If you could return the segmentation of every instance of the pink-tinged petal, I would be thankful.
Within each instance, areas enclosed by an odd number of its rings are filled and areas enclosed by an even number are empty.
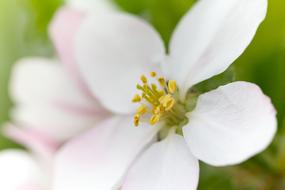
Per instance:
[[[277,127],[276,112],[269,98],[264,95],[259,87],[254,84],[246,82],[234,82],[204,94],[199,97],[195,110],[189,114],[189,123],[183,129],[184,136],[193,154],[199,159],[209,164],[217,166],[221,166],[239,163],[246,160],[256,154],[264,150],[271,142],[276,132]]]
[[[57,12],[52,21],[50,25],[49,30],[50,36],[56,48],[59,55],[60,60],[71,74],[73,76],[73,80],[78,83],[80,89],[88,95],[90,95],[89,90],[84,82],[81,77],[76,63],[75,56],[75,36],[79,29],[82,22],[85,18],[85,13],[75,9],[68,7],[63,7]]]
[[[32,58],[20,61],[15,67],[12,74],[11,85],[11,95],[16,104],[16,106],[12,114],[12,118],[19,126],[23,125],[29,128],[33,128],[53,139],[62,141],[73,136],[97,122],[105,118],[107,114],[96,101],[85,95],[68,75],[62,66],[51,60],[40,58]]]
[[[240,56],[251,41],[254,36],[259,25],[263,20],[266,14],[267,6],[267,0],[200,0],[185,16],[177,26],[170,44],[170,64],[166,65],[165,66],[171,77],[177,80],[182,90],[186,92],[189,87],[224,71]]]
[[[12,73],[10,89],[10,93],[13,100],[17,103],[26,105],[51,104],[69,105],[70,106],[82,109],[91,110],[95,110],[99,107],[94,100],[84,94],[78,87],[66,71],[57,61],[43,58],[33,57],[35,58],[28,58],[20,60],[18,62],[13,69]]]
[[[48,190],[48,183],[47,185],[48,178],[43,172],[40,167],[38,163],[27,153],[23,151],[17,150],[8,150],[0,152],[0,178],[1,180],[0,185],[0,189],[7,190]]]
[[[16,125],[20,126],[25,129],[30,130],[34,130],[39,132],[58,142],[62,142],[67,140],[80,133],[85,130],[90,128],[108,116],[97,114],[90,114],[83,112],[75,112],[72,110],[67,109],[63,109],[57,106],[49,105],[38,105],[30,106],[25,105],[23,106],[18,106],[14,109],[13,109],[11,114],[14,121]]]
[[[118,189],[121,184],[121,181],[131,164],[138,155],[154,138],[158,128],[148,126],[132,127],[132,118],[128,117],[115,117],[105,121],[91,130],[68,143],[58,154],[56,157],[55,163],[54,190],[76,190],[80,189],[89,190],[95,190],[93,189],[103,190]]]
[[[97,97],[104,106],[112,111],[119,113],[129,113],[134,110],[134,106],[131,102],[132,97],[136,92],[136,85],[139,81],[140,76],[148,73],[153,70],[157,70],[159,61],[163,60],[164,52],[164,48],[163,43],[156,31],[152,27],[142,20],[133,16],[125,14],[103,14],[101,15],[91,16],[84,21],[77,37],[77,59],[82,73],[94,95]]]
[[[183,190],[196,190],[197,188],[199,177],[199,165],[198,161],[191,153],[184,140],[182,136],[172,134],[164,140],[160,142],[154,144],[142,154],[142,156],[139,160],[135,162],[133,166],[128,173],[122,188],[122,190],[172,190],[176,189]]]
[[[47,136],[44,134],[32,129],[23,129],[15,126],[11,124],[7,124],[4,128],[3,131],[5,135],[12,139],[16,142],[25,146],[31,150],[33,152],[40,158],[46,160],[48,160],[53,159],[52,158],[59,146],[59,145],[55,140],[51,139]]]

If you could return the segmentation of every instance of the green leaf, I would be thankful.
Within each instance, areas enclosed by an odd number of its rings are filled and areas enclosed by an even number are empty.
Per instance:
[[[234,81],[235,81],[236,76],[235,74],[234,67],[230,67],[224,72],[207,80],[200,83],[194,86],[195,87],[191,88],[199,93],[204,93],[215,89],[222,85],[225,85]]]

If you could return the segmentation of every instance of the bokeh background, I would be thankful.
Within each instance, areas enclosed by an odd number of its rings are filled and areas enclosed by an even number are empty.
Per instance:
[[[259,29],[253,42],[242,56],[235,62],[231,68],[221,75],[203,83],[196,87],[202,90],[208,90],[215,87],[216,83],[228,82],[230,80],[243,80],[257,83],[272,100],[278,112],[278,116],[279,126],[278,133],[273,143],[266,151],[243,164],[234,167],[216,168],[202,164],[201,176],[199,190],[285,190],[285,0],[269,0],[269,6],[268,13],[266,19]],[[28,56],[43,56],[50,57],[55,55],[54,51],[47,34],[47,27],[55,11],[64,4],[63,0],[0,0],[0,125],[9,120],[9,110],[12,105],[8,95],[9,77],[11,68],[17,59]],[[195,0],[113,0],[113,3],[123,10],[140,16],[150,22],[162,35],[166,45],[175,26],[181,17],[195,2]],[[0,150],[6,148],[17,147],[19,146],[8,139],[0,135]]]

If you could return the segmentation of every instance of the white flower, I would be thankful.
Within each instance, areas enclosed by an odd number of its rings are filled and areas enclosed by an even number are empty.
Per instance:
[[[8,135],[17,140],[19,132],[23,134],[33,134],[37,138],[41,138],[45,141],[49,141],[56,144],[60,144],[65,141],[83,131],[94,126],[98,122],[105,118],[108,114],[99,104],[97,100],[92,96],[75,68],[75,64],[73,39],[78,27],[84,18],[86,13],[78,11],[68,7],[63,7],[56,15],[50,27],[50,33],[58,52],[60,60],[37,57],[24,58],[18,61],[15,65],[11,74],[10,95],[15,104],[11,113],[13,125],[19,127],[19,131],[17,128],[8,126],[7,131]],[[68,23],[65,19],[69,19]],[[33,146],[39,146],[35,145],[29,144]]]
[[[45,167],[36,159],[30,154],[26,152],[19,150],[15,150],[11,149],[11,150],[0,151],[0,176],[1,180],[0,185],[0,189],[7,190],[49,190],[51,185],[50,180],[50,176]]]
[[[240,163],[265,149],[272,140],[276,130],[276,113],[270,101],[256,85],[246,82],[235,82],[221,87],[199,96],[195,109],[189,111],[185,105],[189,102],[186,98],[188,90],[194,85],[226,70],[242,53],[252,39],[259,25],[265,17],[267,5],[267,0],[200,0],[194,7],[181,21],[175,30],[170,43],[168,56],[159,36],[147,23],[133,16],[124,14],[111,14],[87,18],[81,25],[76,42],[76,56],[82,76],[92,92],[105,107],[118,115],[105,121],[95,128],[76,138],[65,146],[57,156],[56,161],[54,190],[92,190],[96,189],[103,190],[119,189],[126,190],[170,190],[177,189],[182,190],[197,189],[199,172],[198,159],[214,166],[222,166]],[[130,101],[136,92],[137,79],[141,77],[143,84],[137,88],[142,89],[144,96],[135,96],[135,103],[143,98],[148,114],[144,107],[135,112],[136,106]],[[149,83],[144,75],[154,71],[159,76],[163,76],[161,83],[166,82],[162,88],[155,87]],[[131,114],[135,115],[135,124],[140,124],[139,127],[133,127]],[[148,125],[148,121],[142,122],[146,117],[153,126]],[[169,132],[165,138],[161,133],[165,131]]]

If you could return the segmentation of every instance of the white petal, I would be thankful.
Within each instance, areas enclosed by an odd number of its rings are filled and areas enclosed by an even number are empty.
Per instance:
[[[147,74],[152,70],[156,70],[157,62],[163,58],[164,52],[163,43],[156,32],[148,24],[141,20],[130,15],[122,14],[113,14],[111,15],[92,16],[85,20],[78,35],[77,44],[77,57],[82,73],[94,94],[102,103],[106,107],[111,110],[120,113],[128,113],[134,110],[134,106],[131,102],[132,97],[136,91],[136,85],[139,81],[140,75]]]
[[[47,184],[44,178],[44,175],[36,161],[28,154],[23,151],[17,150],[8,150],[0,152],[0,178],[1,180],[0,185],[0,189],[7,190],[48,190]]]
[[[8,137],[12,139],[16,142],[27,147],[30,150],[38,157],[44,161],[49,162],[52,158],[59,146],[59,144],[44,134],[32,129],[25,129],[18,127],[15,126],[11,124],[8,124],[3,127],[3,133]]]
[[[86,96],[80,89],[77,85],[67,73],[62,66],[55,61],[43,58],[35,58],[27,58],[19,61],[14,68],[12,73],[11,86],[11,94],[12,98],[17,102],[15,103],[34,105],[45,103],[50,104],[58,103],[75,107],[79,107],[82,109],[92,109],[96,108],[96,104],[91,98]]]
[[[13,70],[11,84],[11,94],[15,102],[17,103],[15,108],[12,113],[12,118],[20,127],[23,123],[24,127],[32,128],[56,140],[62,141],[93,125],[98,120],[103,119],[106,113],[97,103],[97,102],[83,92],[71,78],[63,68],[63,67],[54,61],[41,58],[31,58],[19,61]]]
[[[267,0],[200,0],[192,10],[191,9],[182,20],[176,29],[170,44],[170,64],[165,66],[170,73],[170,77],[176,79],[183,91],[186,91],[189,87],[224,71],[228,68],[230,64],[241,55],[253,38],[258,27],[266,15],[267,4]]]
[[[91,93],[82,79],[75,58],[75,37],[80,27],[80,26],[86,15],[82,12],[72,8],[68,7],[63,7],[57,11],[49,27],[49,33],[57,52],[63,66],[65,66],[66,72],[70,73],[74,82],[78,83],[78,87],[85,93],[90,96]]]
[[[136,128],[132,126],[130,117],[118,118],[120,117],[116,117],[105,121],[100,125],[75,139],[66,145],[59,153],[56,157],[54,190],[95,190],[93,189],[104,190],[117,189],[120,185],[121,181],[130,165],[144,147],[152,141],[156,133],[156,128],[149,126],[141,126]]]
[[[18,106],[12,111],[12,115],[13,119],[18,126],[29,129],[37,131],[44,134],[50,138],[60,142],[64,141],[85,130],[89,128],[104,118],[104,116],[99,113],[88,113],[80,110],[66,109],[62,108],[58,106],[48,105],[39,105],[32,106]]]
[[[199,164],[197,159],[193,157],[182,136],[175,135],[173,134],[166,139],[153,145],[143,153],[141,158],[137,161],[128,173],[128,174],[123,185],[122,190],[172,190],[176,189],[183,190],[194,190],[197,188],[199,176]]]
[[[242,162],[265,149],[271,142],[276,131],[277,122],[276,119],[276,112],[268,97],[263,94],[259,87],[251,83],[243,82],[234,82],[202,95],[199,98],[195,110],[190,114],[189,123],[185,126],[183,130],[185,138],[193,154],[201,160],[212,165],[219,166],[234,164]]]

